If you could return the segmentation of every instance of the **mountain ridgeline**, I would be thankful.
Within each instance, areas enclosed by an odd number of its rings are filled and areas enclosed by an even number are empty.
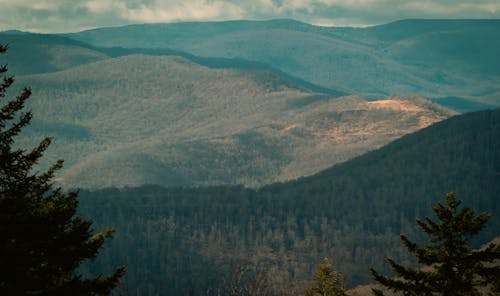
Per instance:
[[[24,75],[48,73],[69,69],[84,64],[130,55],[169,56],[178,56],[203,66],[216,69],[225,68],[266,71],[271,73],[300,87],[316,92],[338,96],[347,94],[346,90],[326,88],[290,75],[271,66],[260,62],[237,59],[214,57],[200,57],[183,51],[166,48],[140,48],[134,47],[130,48],[118,47],[98,47],[58,35],[7,32],[0,32],[0,39],[12,48],[2,59],[8,60],[10,71],[19,75]]]
[[[128,271],[122,290],[176,295],[191,292],[198,294],[222,284],[225,278],[238,263],[258,270],[266,270],[276,286],[284,285],[291,289],[300,289],[313,272],[314,264],[325,257],[333,257],[337,269],[345,274],[349,286],[370,283],[368,267],[373,267],[385,274],[389,273],[384,257],[388,254],[400,262],[413,263],[400,245],[399,234],[403,233],[420,243],[423,238],[416,229],[414,219],[431,215],[431,209],[447,192],[454,191],[464,206],[491,213],[492,217],[487,228],[473,244],[477,246],[497,236],[500,228],[500,209],[498,201],[500,189],[500,110],[471,113],[453,117],[412,134],[405,136],[382,148],[333,167],[315,175],[294,181],[267,186],[258,190],[224,186],[201,188],[166,188],[151,186],[126,189],[109,189],[94,191],[81,191],[81,213],[92,217],[98,225],[115,225],[118,231],[114,240],[100,259],[83,269],[90,274],[98,274],[122,261],[127,263]]]
[[[315,26],[291,20],[210,22],[130,25],[122,27],[102,28],[75,33],[60,35],[29,34],[9,31],[0,33],[0,38],[13,47],[9,61],[12,70],[18,75],[67,69],[72,66],[108,58],[132,54],[161,55],[177,55],[208,67],[221,68],[259,69],[270,71],[314,92],[327,93],[336,95],[350,93],[374,99],[405,93],[412,93],[429,99],[461,112],[492,108],[500,105],[499,92],[500,66],[496,57],[500,49],[500,44],[497,37],[500,33],[500,20],[431,20],[415,19],[399,21],[383,25],[361,28]]]
[[[210,22],[204,23],[146,24],[111,28],[102,28],[65,35],[96,46],[135,48],[138,44],[146,48],[168,48],[184,51],[199,56],[233,58],[262,62],[292,75],[321,86],[336,89],[339,85],[353,93],[378,98],[394,94],[411,93],[431,98],[457,97],[479,103],[499,106],[499,93],[500,65],[496,56],[500,49],[500,43],[497,38],[500,34],[500,20],[419,20],[399,21],[384,25],[362,28],[319,27],[291,20]]]

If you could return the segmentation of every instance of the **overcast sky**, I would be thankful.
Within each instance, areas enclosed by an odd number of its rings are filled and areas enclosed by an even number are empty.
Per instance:
[[[245,19],[260,20],[278,18],[291,18],[314,24],[330,26],[361,26],[385,23],[399,19],[412,18],[500,18],[500,0],[430,0],[426,1],[410,0],[223,0],[140,0],[136,1],[128,0],[0,0],[0,31],[11,29],[36,32],[71,32],[98,27],[123,25],[137,23],[192,21],[215,21],[237,19]]]

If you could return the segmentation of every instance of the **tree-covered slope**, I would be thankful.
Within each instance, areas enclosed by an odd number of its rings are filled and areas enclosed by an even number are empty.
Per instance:
[[[390,256],[405,264],[413,262],[400,244],[399,233],[406,233],[411,240],[423,241],[414,224],[415,219],[431,215],[431,207],[442,199],[445,193],[454,191],[464,206],[491,213],[492,217],[487,228],[473,244],[477,246],[498,236],[500,227],[500,209],[498,201],[500,189],[500,109],[456,116],[399,139],[381,148],[312,176],[295,181],[271,185],[256,191],[239,187],[218,187],[183,189],[152,187],[82,191],[81,211],[99,224],[116,226],[118,232],[105,257],[85,270],[95,274],[118,262],[128,261],[128,273],[122,290],[127,291],[149,291],[174,295],[192,290],[202,294],[205,288],[219,285],[235,265],[239,263],[265,270],[277,287],[292,289],[302,287],[313,272],[314,265],[325,257],[333,258],[336,268],[345,274],[350,287],[371,282],[367,267],[373,267],[385,274],[389,273],[384,256]]]
[[[291,20],[272,20],[268,21],[239,21],[196,23],[150,24],[98,29],[66,35],[72,38],[100,46],[142,47],[151,48],[171,48],[189,52],[198,56],[236,58],[262,62],[307,81],[327,87],[335,88],[340,85],[359,94],[370,94],[376,97],[395,94],[410,93],[432,98],[455,97],[498,106],[500,102],[498,88],[500,76],[497,54],[500,50],[500,44],[497,37],[500,33],[500,20],[405,20],[384,25],[365,28],[318,27]]]
[[[453,117],[445,121],[437,123],[416,133],[405,136],[377,150],[331,168],[313,176],[282,184],[274,184],[261,189],[261,194],[268,194],[286,196],[299,200],[307,195],[307,202],[319,212],[323,209],[316,201],[329,200],[333,203],[340,203],[343,208],[371,217],[370,227],[377,231],[383,231],[383,226],[378,226],[378,222],[383,222],[387,217],[380,215],[386,207],[391,207],[391,212],[410,217],[416,217],[428,212],[437,198],[452,190],[463,200],[476,208],[490,211],[496,214],[500,209],[497,202],[500,190],[500,143],[498,136],[500,132],[500,110],[471,113]],[[328,193],[329,198],[325,199],[324,193]],[[349,219],[349,213],[345,212],[346,218]],[[345,220],[354,224],[355,220]]]
[[[17,75],[25,75],[47,73],[60,71],[86,64],[107,59],[139,54],[153,56],[178,56],[203,66],[217,69],[226,68],[248,70],[255,70],[271,72],[272,74],[290,82],[299,87],[316,92],[333,95],[347,95],[346,90],[339,88],[334,89],[323,87],[293,76],[261,62],[237,59],[214,57],[200,57],[183,51],[166,48],[140,48],[141,44],[137,44],[131,48],[126,48],[114,46],[110,47],[98,47],[62,36],[47,34],[37,34],[15,31],[0,32],[0,40],[9,45],[11,50],[4,56],[0,57],[0,62],[9,64],[11,71]]]
[[[18,85],[30,85],[37,96],[30,106],[37,114],[37,120],[32,127],[31,139],[47,134],[53,135],[57,144],[47,154],[48,159],[65,158],[66,164],[60,181],[70,187],[95,188],[114,186],[139,186],[145,184],[186,185],[242,184],[254,186],[310,175],[330,166],[381,146],[396,138],[451,116],[453,112],[411,95],[373,102],[350,96],[340,97],[312,92],[268,71],[247,69],[209,68],[177,56],[130,55],[87,64],[60,72],[18,77]]]

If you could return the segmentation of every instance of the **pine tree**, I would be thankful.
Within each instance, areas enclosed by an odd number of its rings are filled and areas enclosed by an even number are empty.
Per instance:
[[[500,280],[500,267],[497,262],[500,258],[500,245],[493,243],[482,249],[478,250],[473,249],[469,243],[470,237],[480,232],[485,226],[491,215],[484,213],[476,215],[475,211],[471,208],[459,209],[460,201],[456,201],[455,194],[451,193],[446,196],[446,205],[439,203],[432,209],[439,220],[436,222],[428,218],[417,220],[417,224],[430,238],[430,244],[425,246],[419,246],[408,239],[405,235],[401,235],[401,239],[405,247],[416,256],[417,262],[427,267],[423,269],[415,269],[403,266],[388,258],[388,262],[396,274],[397,278],[391,278],[380,275],[375,270],[371,269],[372,274],[377,282],[395,292],[401,292],[405,295],[456,295],[480,295],[486,291],[496,294]],[[382,291],[374,289],[375,295],[383,295]]]
[[[305,291],[305,295],[308,296],[320,295],[323,296],[342,296],[346,295],[344,282],[341,274],[334,270],[332,264],[328,258],[325,258],[323,263],[318,266],[318,270],[314,277],[314,281]]]
[[[22,129],[29,124],[32,117],[31,112],[23,112],[25,102],[30,98],[31,90],[26,87],[17,97],[0,105],[0,295],[107,295],[117,284],[124,272],[123,267],[116,270],[110,275],[89,279],[85,279],[75,271],[83,260],[95,258],[105,239],[113,234],[112,228],[92,236],[91,223],[76,214],[79,195],[75,192],[66,193],[52,181],[56,171],[62,167],[62,160],[58,161],[46,171],[42,173],[34,172],[37,163],[51,142],[50,138],[43,139],[36,147],[29,151],[12,147]],[[5,76],[8,67],[3,65],[0,69],[0,101],[5,99],[7,90],[14,81],[13,77]],[[4,54],[8,47],[0,45],[0,54]]]

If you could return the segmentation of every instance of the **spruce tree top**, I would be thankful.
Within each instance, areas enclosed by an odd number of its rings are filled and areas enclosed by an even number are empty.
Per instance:
[[[396,274],[396,278],[391,278],[380,275],[375,270],[371,269],[372,274],[377,282],[395,292],[401,292],[405,295],[482,295],[486,291],[493,293],[499,292],[500,274],[500,267],[498,263],[500,259],[500,246],[491,242],[486,248],[478,250],[473,249],[470,245],[470,238],[481,231],[485,226],[491,215],[484,213],[478,214],[471,208],[460,209],[460,201],[456,201],[455,194],[451,193],[445,196],[445,204],[438,203],[433,209],[438,221],[434,221],[429,218],[417,221],[418,226],[430,237],[428,246],[420,246],[410,241],[405,235],[401,235],[401,239],[405,247],[416,256],[417,262],[431,268],[423,269],[414,269],[397,264],[392,258],[387,260]],[[374,290],[376,295],[384,295],[380,290]]]

